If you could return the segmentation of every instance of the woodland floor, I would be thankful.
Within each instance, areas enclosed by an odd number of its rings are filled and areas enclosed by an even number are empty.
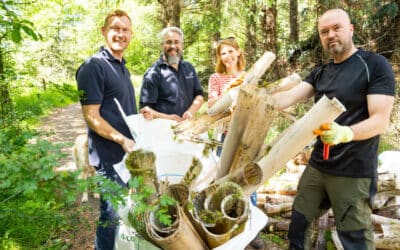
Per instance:
[[[64,146],[62,150],[63,152],[67,153],[67,157],[60,162],[60,168],[67,169],[72,171],[77,169],[76,168],[72,158],[72,145],[77,135],[86,133],[86,129],[81,111],[80,103],[76,103],[63,108],[57,109],[50,115],[42,120],[42,127],[39,129],[47,134],[47,139],[54,143],[63,143]],[[83,249],[93,249],[94,243],[96,223],[99,215],[99,200],[95,199],[90,195],[88,202],[84,203],[80,201],[81,197],[78,197],[74,211],[67,211],[76,216],[70,231],[65,232],[62,236],[64,239],[71,247],[70,249],[82,250]]]
[[[86,130],[79,102],[63,108],[57,109],[50,115],[42,120],[42,127],[39,129],[47,134],[47,139],[54,143],[61,143],[66,144],[61,151],[66,152],[68,156],[60,162],[60,168],[68,169],[72,171],[76,169],[71,156],[73,142],[76,136],[80,134],[86,133]],[[70,247],[69,249],[93,249],[95,234],[96,223],[99,215],[99,201],[90,196],[89,197],[89,201],[85,203],[80,202],[80,197],[78,197],[74,211],[68,211],[77,216],[76,217],[70,230],[62,235],[63,239],[67,242]],[[264,241],[265,245],[262,249],[275,250],[281,250],[281,248],[272,242]],[[253,250],[252,246],[248,246],[245,250]]]

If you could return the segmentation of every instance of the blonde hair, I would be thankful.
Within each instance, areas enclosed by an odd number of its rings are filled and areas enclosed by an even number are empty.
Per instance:
[[[224,64],[222,63],[220,55],[222,45],[225,45],[230,46],[241,52],[238,59],[237,67],[239,72],[243,70],[244,70],[246,62],[245,61],[244,53],[240,50],[240,48],[238,44],[235,40],[234,38],[228,38],[220,41],[219,42],[216,49],[217,62],[215,68],[215,72],[220,73],[226,73],[226,69]]]
[[[122,10],[120,10],[118,9],[113,11],[108,14],[107,15],[105,19],[103,27],[107,27],[109,20],[113,17],[118,16],[116,17],[121,17],[126,16],[132,24],[132,21],[127,12]]]

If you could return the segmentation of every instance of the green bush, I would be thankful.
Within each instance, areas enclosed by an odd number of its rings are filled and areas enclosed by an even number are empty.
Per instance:
[[[54,171],[59,165],[59,161],[66,156],[61,151],[62,144],[53,144],[48,141],[37,139],[41,136],[33,130],[26,128],[36,124],[45,115],[57,107],[63,107],[78,100],[75,85],[65,84],[48,84],[45,90],[30,85],[28,94],[21,95],[16,89],[12,95],[14,110],[2,120],[8,121],[0,131],[0,189],[0,249],[68,249],[68,244],[62,236],[71,231],[81,210],[72,209],[75,205],[78,195],[89,187],[96,187],[94,191],[102,194],[104,198],[109,199],[117,206],[127,194],[127,190],[101,176],[96,176],[87,180],[78,179],[80,172],[64,172]],[[101,189],[96,185],[102,182]]]
[[[63,155],[60,151],[60,145],[53,145],[47,141],[39,140],[35,143],[29,143],[33,138],[36,132],[21,129],[17,127],[12,127],[0,131],[0,142],[2,146],[0,150],[0,192],[0,233],[0,249],[34,249],[47,243],[67,222],[67,218],[60,212],[66,207],[70,207],[75,201],[78,193],[82,188],[81,182],[78,182],[78,172],[55,172],[54,169]]]
[[[0,226],[0,249],[65,249],[67,244],[61,237],[65,231],[71,230],[72,226],[75,222],[74,215],[69,212],[75,203],[78,195],[89,186],[98,186],[97,183],[102,182],[101,187],[94,190],[102,194],[104,198],[109,199],[117,206],[127,194],[127,189],[123,189],[117,184],[100,176],[96,176],[87,180],[78,179],[79,171],[72,172],[68,171],[64,172],[54,171],[58,164],[59,160],[66,156],[60,152],[61,144],[56,145],[44,140],[37,140],[35,131],[25,130],[14,126],[0,131],[0,169]]]

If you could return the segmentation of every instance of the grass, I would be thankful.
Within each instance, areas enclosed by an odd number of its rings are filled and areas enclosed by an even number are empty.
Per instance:
[[[30,127],[38,124],[38,123],[42,117],[47,115],[53,110],[58,107],[62,107],[75,102],[78,100],[77,93],[75,85],[69,84],[61,84],[63,85],[52,84],[45,90],[35,87],[34,86],[28,94],[20,95],[17,92],[12,98],[15,104],[14,108],[15,116],[20,120],[22,124]]]
[[[280,247],[282,249],[287,249],[288,247],[288,241],[279,235],[279,233],[268,233],[260,232],[259,235],[265,242],[271,242],[276,245]]]

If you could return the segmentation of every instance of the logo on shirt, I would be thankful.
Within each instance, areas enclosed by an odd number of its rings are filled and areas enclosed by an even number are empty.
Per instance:
[[[194,73],[192,72],[190,72],[190,74],[184,77],[187,79],[193,79],[194,77]]]

